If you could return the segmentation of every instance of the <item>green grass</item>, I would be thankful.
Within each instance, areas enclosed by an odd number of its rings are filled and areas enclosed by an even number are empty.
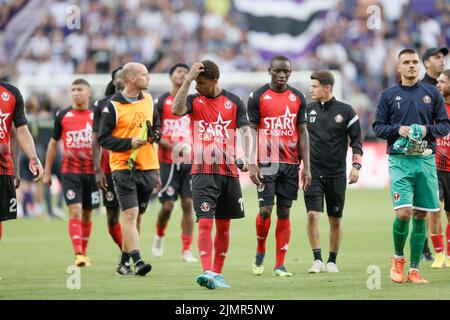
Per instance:
[[[392,245],[391,233],[393,214],[387,190],[348,190],[343,222],[344,236],[338,258],[340,274],[327,274],[311,275],[306,272],[312,261],[312,255],[307,238],[305,226],[306,220],[304,203],[301,195],[292,208],[292,237],[285,264],[294,274],[294,278],[274,278],[271,273],[275,257],[274,218],[267,245],[268,251],[265,262],[266,270],[262,276],[255,276],[250,272],[256,247],[255,230],[255,217],[257,210],[256,192],[252,187],[244,193],[246,219],[232,221],[230,248],[224,270],[225,279],[233,286],[228,290],[209,290],[199,287],[195,282],[195,277],[201,273],[200,263],[187,264],[180,261],[180,210],[177,204],[168,228],[165,243],[165,256],[155,260],[151,255],[151,243],[159,203],[155,202],[150,206],[144,218],[141,241],[143,258],[152,263],[153,269],[147,277],[118,277],[113,272],[120,252],[108,234],[105,215],[96,214],[88,252],[94,266],[81,269],[81,290],[69,290],[66,286],[68,275],[65,270],[73,263],[73,254],[67,231],[67,222],[58,221],[26,220],[9,221],[4,224],[4,234],[0,246],[0,299],[228,299],[450,299],[450,269],[430,270],[430,263],[422,262],[422,274],[432,283],[422,286],[407,284],[400,285],[391,283],[388,278]],[[381,290],[368,290],[366,283],[368,278],[367,269],[371,264],[381,268]],[[324,216],[321,222],[323,255],[326,260],[328,253],[328,221]],[[197,257],[196,240],[191,248]]]

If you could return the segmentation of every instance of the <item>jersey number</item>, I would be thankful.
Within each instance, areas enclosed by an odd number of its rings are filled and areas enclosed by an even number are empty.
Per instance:
[[[10,198],[10,204],[9,211],[10,213],[17,212],[17,202],[16,198],[12,198],[11,200]]]

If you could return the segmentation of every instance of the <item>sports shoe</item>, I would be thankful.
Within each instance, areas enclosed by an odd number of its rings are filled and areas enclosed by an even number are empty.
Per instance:
[[[150,264],[143,262],[135,266],[135,275],[144,276],[149,272],[151,271],[152,267]]]
[[[119,275],[125,275],[123,276],[129,275],[133,275],[135,274],[132,269],[130,264],[127,262],[128,263],[121,264],[117,264],[116,269],[116,274]]]
[[[278,267],[273,271],[273,275],[279,277],[292,277],[293,275],[292,273],[288,272],[286,268],[283,265]]]
[[[314,260],[311,267],[308,271],[308,273],[315,273],[326,272],[325,265],[322,260]]]
[[[198,262],[198,258],[197,260],[189,250],[186,250],[182,252],[182,261],[187,262]]]
[[[154,257],[161,257],[163,254],[163,245],[164,237],[161,237],[157,235],[155,235],[153,239],[152,249],[152,253]]]
[[[89,258],[86,256],[84,256],[86,262],[85,266],[88,267],[92,266],[92,265]]]
[[[404,267],[405,261],[404,257],[393,257],[391,258],[392,264],[390,272],[390,279],[394,282],[398,283],[402,283],[404,280]]]
[[[430,282],[428,281],[421,277],[421,276],[418,269],[409,269],[406,280],[407,282],[414,283],[426,284]]]
[[[84,256],[80,254],[78,256],[77,254],[75,260],[74,265],[78,267],[82,267],[86,266],[86,260]]]
[[[331,273],[337,273],[339,272],[338,268],[336,264],[332,262],[328,262],[326,266],[326,272]]]
[[[231,288],[231,286],[227,284],[224,280],[223,276],[221,274],[217,274],[213,277],[215,281],[217,287],[222,288]]]
[[[196,278],[196,282],[201,286],[205,287],[209,289],[215,289],[217,286],[215,278],[214,280],[214,276],[211,272],[207,271],[200,275]]]
[[[255,261],[253,265],[252,266],[252,270],[255,275],[261,275],[264,271],[264,267],[263,262],[265,254],[263,253],[257,253],[255,257]]]
[[[446,262],[446,268],[450,268],[450,257],[447,257]]]
[[[433,262],[431,266],[432,269],[440,269],[445,267],[446,263],[446,259],[445,255],[441,252],[442,253],[437,253]]]

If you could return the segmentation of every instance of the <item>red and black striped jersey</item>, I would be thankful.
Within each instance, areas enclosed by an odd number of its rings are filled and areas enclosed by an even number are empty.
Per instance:
[[[11,157],[11,149],[10,142],[12,125],[13,123],[16,128],[27,124],[27,120],[24,111],[24,104],[22,96],[19,90],[14,86],[4,81],[0,81],[0,175],[14,175],[13,165]]]
[[[92,136],[93,114],[93,110],[89,109],[83,110],[77,110],[71,107],[69,107],[58,112],[56,116],[53,134],[52,137],[56,140],[62,139],[64,150],[61,173],[87,174],[93,174],[94,172],[92,153]]]
[[[210,98],[196,94],[187,96],[187,112],[190,116],[190,123],[193,141],[192,148],[192,167],[191,174],[215,174],[235,177],[239,176],[235,162],[236,138],[237,129],[249,125],[244,104],[239,97],[223,89],[220,94],[214,98]]]
[[[192,144],[190,125],[191,118],[188,115],[180,116],[172,114],[172,105],[175,98],[169,93],[165,93],[157,99],[155,103],[161,122],[162,135],[161,140],[165,140],[175,145],[179,143],[183,144],[187,143]],[[160,144],[158,150],[158,156],[161,163],[173,163],[172,150],[163,147]],[[181,148],[174,147],[174,150],[178,150]]]
[[[282,92],[272,91],[268,83],[250,94],[247,106],[249,121],[257,126],[258,136],[258,155],[257,160],[261,163],[276,162],[298,164],[298,125],[303,122],[306,122],[306,101],[303,93],[288,85],[286,90]]]
[[[107,103],[110,99],[112,95],[96,101],[94,104],[93,110],[94,114],[93,119],[92,131],[97,133],[99,128],[99,124],[102,112]],[[109,151],[101,146],[101,158],[100,163],[102,172],[106,174],[110,174],[111,173],[111,169],[109,163]]]
[[[448,135],[442,138],[436,138],[436,166],[438,171],[441,171],[450,172],[450,134],[448,134]],[[450,118],[450,104],[445,104],[447,113]]]

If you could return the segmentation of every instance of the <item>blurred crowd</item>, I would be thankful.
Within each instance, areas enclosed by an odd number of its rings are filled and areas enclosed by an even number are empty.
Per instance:
[[[70,30],[67,26],[67,13],[73,1],[53,0],[48,20],[32,36],[26,49],[15,65],[14,77],[25,74],[40,75],[64,74],[107,73],[119,65],[131,60],[143,62],[151,72],[166,72],[174,62],[185,61],[189,63],[206,58],[216,61],[223,72],[238,70],[247,71],[265,71],[268,65],[247,42],[248,27],[245,16],[236,10],[232,0],[80,0],[75,2],[81,9],[81,30]],[[360,116],[365,140],[376,139],[370,129],[377,99],[381,90],[397,81],[395,69],[398,51],[406,47],[414,47],[422,54],[429,47],[448,46],[450,38],[450,1],[444,0],[341,0],[336,11],[329,14],[321,40],[309,53],[293,62],[295,70],[307,70],[321,68],[340,70],[343,76],[344,100],[352,104]],[[8,12],[19,6],[25,0],[5,0],[0,3],[0,28],[4,22],[1,17],[7,16]],[[367,8],[374,3],[381,8],[381,21],[369,21]],[[307,92],[309,88],[300,88]]]

